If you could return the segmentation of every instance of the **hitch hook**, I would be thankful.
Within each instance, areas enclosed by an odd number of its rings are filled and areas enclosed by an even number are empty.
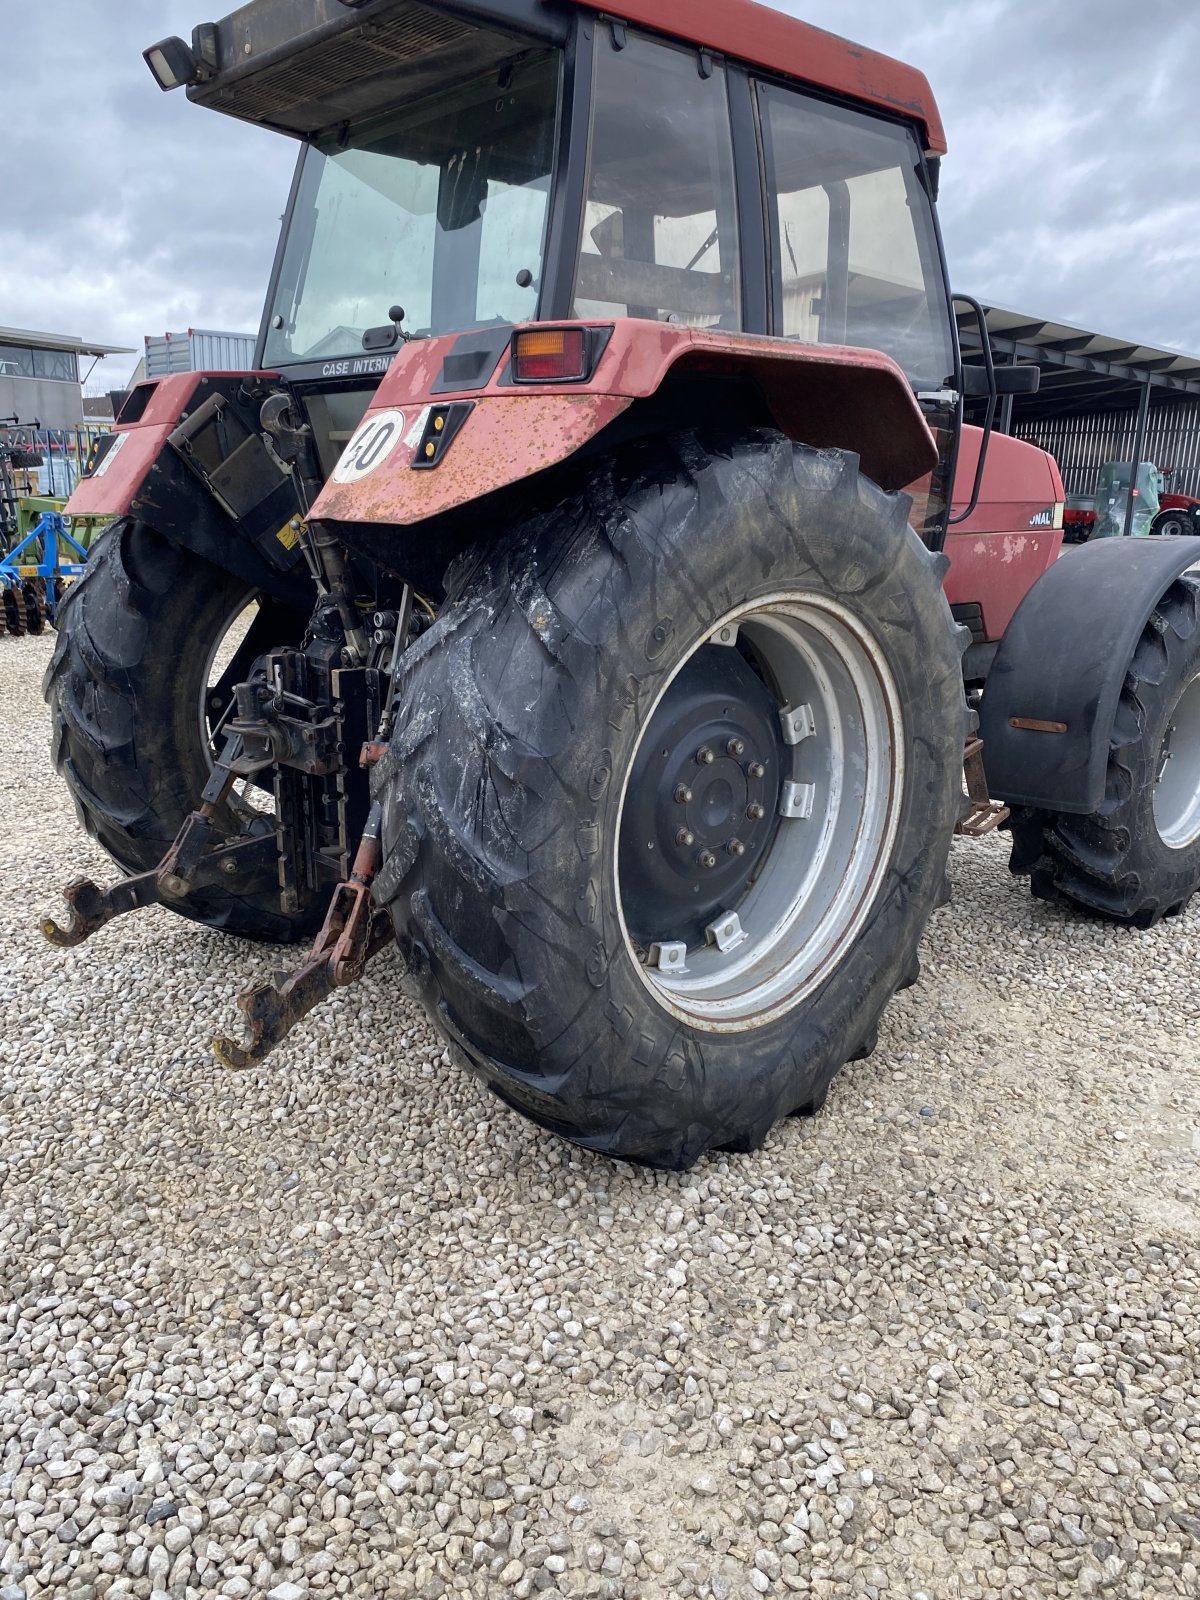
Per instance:
[[[222,1035],[213,1039],[212,1048],[219,1063],[234,1070],[256,1065],[290,1032],[291,1028],[337,988],[347,986],[361,978],[368,960],[390,940],[390,919],[371,904],[370,886],[380,864],[382,815],[379,802],[371,807],[349,878],[335,888],[324,922],[307,959],[290,973],[279,973],[272,982],[253,987],[240,994],[237,1003],[247,1022],[244,1044]]]

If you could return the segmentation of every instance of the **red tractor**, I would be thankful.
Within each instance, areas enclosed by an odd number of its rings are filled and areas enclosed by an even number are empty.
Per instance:
[[[918,976],[918,943],[943,890],[951,835],[1011,817],[1017,862],[1039,892],[1138,925],[1182,907],[1200,881],[1200,646],[1192,539],[1114,542],[1057,561],[1062,493],[1051,461],[1028,447],[970,434],[951,512],[964,397],[1034,386],[1032,369],[963,368],[935,212],[943,128],[921,74],[746,0],[619,0],[604,12],[566,0],[256,0],[145,55],[161,87],[300,141],[254,372],[187,374],[137,385],[69,509],[114,519],[66,602],[47,683],[57,762],[88,828],[129,875],[108,889],[74,883],[61,945],[149,902],[243,937],[315,943],[290,978],[243,995],[249,1038],[216,1047],[231,1065],[257,1061],[310,1008],[395,937],[406,985],[451,1047],[508,1105],[589,1148],[663,1167],[687,1166],[710,1147],[753,1149],[779,1117],[818,1108],[839,1066],[870,1053],[888,998]]]

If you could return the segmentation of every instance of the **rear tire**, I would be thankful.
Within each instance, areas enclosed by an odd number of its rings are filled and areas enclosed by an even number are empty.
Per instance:
[[[1065,903],[1104,918],[1144,928],[1183,910],[1200,885],[1200,584],[1182,577],[1165,593],[1145,627],[1127,671],[1110,744],[1104,801],[1091,816],[1026,810],[1013,815],[1011,871],[1030,874],[1032,895],[1053,903]]]
[[[243,580],[173,546],[143,524],[124,520],[112,525],[94,543],[83,575],[67,590],[57,614],[57,643],[42,688],[52,711],[52,756],[72,795],[82,825],[128,874],[155,868],[198,799],[211,770],[211,757],[201,718],[201,691],[222,630],[254,596]],[[168,908],[213,928],[252,939],[282,943],[304,938],[320,923],[320,909],[289,917],[279,909],[279,887],[273,871],[257,871],[232,878],[230,888],[198,890]],[[277,608],[272,618],[290,631],[272,642],[283,644],[298,638],[304,621]],[[242,821],[225,808],[214,820],[231,835]]]
[[[594,468],[584,490],[459,566],[440,619],[408,654],[394,740],[373,781],[384,807],[383,860],[375,897],[389,907],[413,988],[456,1053],[509,1104],[544,1126],[594,1150],[664,1168],[688,1167],[710,1147],[755,1148],[781,1116],[819,1107],[839,1066],[870,1051],[887,1000],[917,973],[917,945],[939,893],[960,798],[965,711],[960,664],[962,641],[940,588],[943,563],[906,526],[907,499],[887,495],[858,475],[856,459],[761,432],[736,438],[655,440]],[[777,814],[808,752],[812,758],[811,814]],[[747,942],[728,951],[702,931],[732,910],[745,919]],[[689,974],[673,974],[651,947],[676,930]],[[793,741],[780,701],[786,689],[816,724]],[[714,757],[683,782],[697,742]],[[719,638],[732,619],[742,631],[735,649]],[[692,850],[715,858],[693,871]],[[717,849],[726,833],[745,850]]]
[[[1185,536],[1194,534],[1200,529],[1200,525],[1188,512],[1178,509],[1167,509],[1159,513],[1151,524],[1150,533],[1157,536]]]

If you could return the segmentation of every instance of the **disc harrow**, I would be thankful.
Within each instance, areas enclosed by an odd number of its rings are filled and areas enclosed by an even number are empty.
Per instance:
[[[28,535],[0,558],[0,589],[3,603],[0,607],[0,632],[17,636],[43,633],[48,623],[53,623],[58,604],[66,586],[83,573],[88,551],[68,532],[66,520],[59,512],[42,514]]]
[[[6,632],[15,636],[23,635],[28,632],[27,614],[24,599],[23,587],[17,585],[5,586],[3,590],[3,613]]]

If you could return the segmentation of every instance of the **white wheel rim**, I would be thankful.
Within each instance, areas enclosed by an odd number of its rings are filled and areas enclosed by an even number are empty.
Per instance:
[[[1200,676],[1196,676],[1184,687],[1171,714],[1159,757],[1158,776],[1154,787],[1153,804],[1155,822],[1162,841],[1170,848],[1183,849],[1200,838]]]
[[[614,860],[619,915],[626,951],[654,999],[678,1019],[708,1032],[738,1032],[760,1027],[798,1007],[838,966],[870,917],[885,878],[900,820],[905,770],[904,725],[897,684],[878,642],[859,618],[831,598],[783,590],[728,612],[677,666],[648,711],[638,742],[639,747],[656,709],[686,661],[732,626],[766,665],[786,704],[810,708],[812,727],[791,748],[782,782],[802,786],[809,815],[783,817],[738,904],[725,908],[736,915],[741,941],[725,949],[715,942],[688,948],[683,971],[648,964],[648,953],[634,942],[625,918],[618,853],[633,753],[622,784]]]

